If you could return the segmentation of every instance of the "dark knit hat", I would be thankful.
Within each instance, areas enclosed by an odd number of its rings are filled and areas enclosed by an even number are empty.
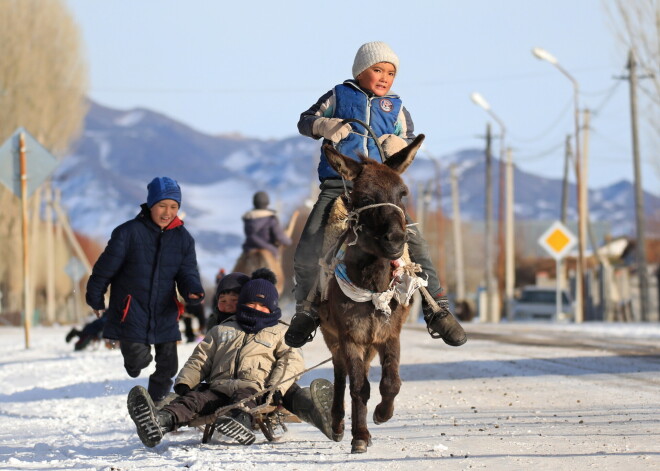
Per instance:
[[[148,185],[147,206],[150,208],[159,201],[166,199],[170,199],[176,201],[180,207],[181,205],[181,189],[176,181],[168,177],[155,177]]]
[[[278,308],[278,304],[279,294],[274,284],[268,280],[262,279],[253,279],[245,284],[241,290],[238,301],[239,306],[254,302],[262,304],[268,308],[271,313],[275,312]]]
[[[268,207],[269,203],[269,197],[267,193],[263,191],[258,191],[260,192],[255,193],[253,197],[253,202],[254,208],[259,209],[265,209]]]
[[[250,280],[250,277],[243,273],[239,272],[234,272],[229,274],[222,277],[217,286],[216,293],[216,297],[225,292],[233,291],[239,294],[244,284]]]

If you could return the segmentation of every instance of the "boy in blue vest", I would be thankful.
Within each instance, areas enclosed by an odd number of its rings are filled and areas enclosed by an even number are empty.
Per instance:
[[[360,153],[381,162],[381,158],[376,144],[365,129],[358,123],[341,124],[344,119],[355,118],[369,124],[379,140],[386,156],[392,155],[407,146],[415,138],[413,122],[400,97],[390,91],[399,66],[399,59],[386,43],[376,41],[363,44],[357,52],[352,69],[354,79],[345,81],[326,93],[310,108],[301,114],[298,126],[300,134],[316,139],[324,138],[324,142],[332,142],[338,151],[357,160]],[[322,150],[318,171],[321,192],[308,218],[294,257],[296,310],[284,340],[290,346],[298,348],[313,338],[319,323],[317,306],[306,300],[318,275],[320,252],[323,241],[324,227],[333,201],[344,192],[344,185],[350,192],[353,182],[343,182],[339,174],[333,170]],[[422,276],[426,278],[428,283],[427,289],[441,307],[440,312],[434,312],[431,306],[423,300],[423,311],[428,330],[433,338],[441,338],[450,346],[460,346],[466,342],[467,337],[463,329],[450,312],[447,298],[443,295],[436,272],[429,257],[427,245],[416,227],[412,225],[413,233],[409,233],[408,247],[411,259],[422,266]]]

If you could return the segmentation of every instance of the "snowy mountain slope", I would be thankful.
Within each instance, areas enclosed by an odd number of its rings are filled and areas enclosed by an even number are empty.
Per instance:
[[[262,140],[233,135],[208,136],[158,113],[144,109],[121,111],[91,103],[82,136],[57,170],[54,177],[73,226],[79,232],[105,242],[115,226],[136,215],[146,198],[146,185],[155,176],[169,176],[178,180],[182,189],[186,225],[197,241],[198,257],[204,276],[211,279],[220,267],[230,269],[239,253],[243,237],[241,215],[250,208],[253,193],[262,189],[270,193],[272,206],[280,211],[282,221],[286,223],[295,208],[302,204],[317,183],[316,170],[319,142],[300,136],[276,140]],[[471,149],[439,157],[441,200],[445,214],[451,214],[449,164],[456,164],[459,181],[462,218],[467,221],[482,221],[485,214],[485,164],[482,150]],[[517,220],[553,220],[559,217],[561,181],[530,174],[515,168],[515,211]],[[609,220],[615,236],[634,233],[633,191],[630,182],[622,182],[602,189],[590,191],[592,221]],[[428,182],[437,176],[435,163],[422,152],[405,175],[414,197],[419,182]],[[494,217],[497,217],[499,161],[493,158]],[[646,207],[648,214],[660,207],[660,198],[646,193]],[[570,185],[569,218],[576,218],[575,187]]]

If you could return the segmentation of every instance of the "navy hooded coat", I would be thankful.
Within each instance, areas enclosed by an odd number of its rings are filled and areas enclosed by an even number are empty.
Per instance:
[[[176,287],[187,302],[197,305],[201,300],[188,299],[189,294],[203,292],[197,266],[194,239],[183,226],[183,222],[177,218],[164,230],[152,221],[148,207],[143,205],[143,210],[137,217],[115,228],[106,248],[97,261],[87,284],[86,300],[91,309],[100,310],[105,308],[104,295],[110,284],[111,288],[109,304],[106,312],[107,322],[103,334],[105,338],[147,344],[156,344],[181,340],[178,319],[184,310],[177,298]]]

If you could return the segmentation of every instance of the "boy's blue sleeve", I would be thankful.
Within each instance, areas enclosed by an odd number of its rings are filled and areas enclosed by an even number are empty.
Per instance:
[[[315,136],[312,131],[314,121],[321,117],[332,117],[334,110],[334,89],[329,91],[318,99],[316,103],[307,110],[302,113],[298,122],[298,130],[302,135],[316,139],[320,139],[321,136]]]

